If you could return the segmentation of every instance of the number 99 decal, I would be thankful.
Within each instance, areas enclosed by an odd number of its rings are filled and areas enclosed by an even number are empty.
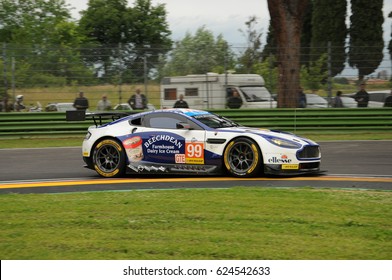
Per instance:
[[[185,153],[186,163],[191,164],[204,164],[204,144],[201,142],[188,142],[190,143],[185,143]]]

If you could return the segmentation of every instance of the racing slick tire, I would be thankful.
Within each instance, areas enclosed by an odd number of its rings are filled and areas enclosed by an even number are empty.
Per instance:
[[[242,138],[236,138],[229,142],[224,152],[224,156],[223,158],[225,167],[228,173],[236,177],[251,177],[256,176],[259,172],[261,168],[263,162],[261,153],[259,148],[253,140],[246,138],[240,137]]]
[[[103,177],[112,178],[116,177],[120,177],[125,174],[125,169],[126,155],[124,149],[120,143],[114,139],[110,139],[106,138],[99,141],[94,148],[93,153],[93,162],[94,168],[97,173]]]

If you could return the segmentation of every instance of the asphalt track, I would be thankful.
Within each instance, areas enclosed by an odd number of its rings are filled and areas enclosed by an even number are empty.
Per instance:
[[[65,192],[124,190],[193,188],[226,188],[236,186],[276,187],[295,187],[302,186],[332,188],[359,189],[392,190],[392,141],[329,141],[320,143],[322,154],[322,164],[321,169],[325,171],[323,175],[292,177],[285,178],[279,177],[266,177],[243,179],[214,176],[173,177],[169,176],[142,176],[134,177],[130,176],[118,179],[105,179],[98,176],[94,171],[82,168],[81,147],[22,149],[0,149],[0,193],[42,193]]]

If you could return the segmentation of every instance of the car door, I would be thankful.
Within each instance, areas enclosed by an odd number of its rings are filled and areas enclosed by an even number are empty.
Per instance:
[[[190,164],[203,165],[205,162],[205,130],[184,116],[173,113],[154,113],[146,116],[143,120],[143,128],[138,131],[143,143],[143,147],[144,161],[162,164]]]

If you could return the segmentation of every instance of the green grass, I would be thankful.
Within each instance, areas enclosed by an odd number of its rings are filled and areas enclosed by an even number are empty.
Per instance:
[[[0,259],[9,259],[182,259],[187,260],[196,259],[334,259],[392,259],[392,211],[392,193],[377,191],[339,191],[327,189],[298,188],[286,189],[237,187],[229,189],[187,189],[177,190],[48,194],[9,194],[0,196]]]
[[[0,195],[0,259],[203,259],[376,259],[391,259],[392,255],[392,211],[392,193],[377,191],[348,191],[342,190],[302,188],[274,189],[260,185],[256,188],[237,188],[214,190],[204,189],[193,190],[187,189],[179,190],[81,193],[59,194],[12,194]],[[0,148],[80,146],[83,136],[60,138],[38,138],[0,139]],[[373,140],[392,139],[392,133],[362,133],[342,135],[302,135],[318,141],[331,140]]]

